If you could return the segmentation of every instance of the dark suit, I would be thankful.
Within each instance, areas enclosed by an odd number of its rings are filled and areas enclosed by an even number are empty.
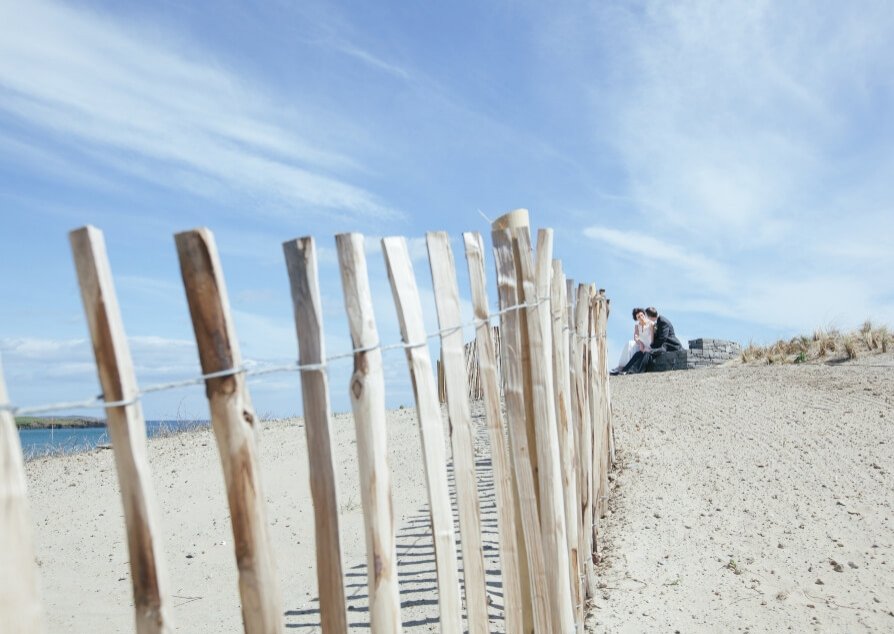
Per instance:
[[[683,349],[680,341],[676,338],[673,326],[669,320],[662,316],[659,316],[656,322],[650,351],[637,351],[623,369],[623,373],[639,373],[647,371],[652,361],[653,356],[659,355],[666,351],[674,351]]]
[[[652,344],[651,343],[652,350],[671,351],[681,350],[682,346],[679,340],[676,338],[673,326],[669,320],[662,316],[659,316],[655,325]]]

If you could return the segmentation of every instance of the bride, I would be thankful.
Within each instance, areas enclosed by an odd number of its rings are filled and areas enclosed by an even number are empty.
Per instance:
[[[634,308],[632,314],[635,324],[633,336],[633,340],[628,341],[623,350],[616,369],[619,370],[623,369],[637,351],[646,351],[650,350],[654,332],[654,323],[646,315],[644,309],[640,308]]]

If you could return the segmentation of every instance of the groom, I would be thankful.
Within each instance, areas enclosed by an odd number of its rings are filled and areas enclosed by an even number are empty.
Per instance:
[[[645,310],[646,317],[655,322],[654,333],[650,350],[637,351],[630,360],[619,373],[624,374],[640,373],[646,371],[651,363],[653,357],[667,351],[682,350],[682,345],[675,335],[673,326],[667,318],[660,316],[656,308],[650,307]]]

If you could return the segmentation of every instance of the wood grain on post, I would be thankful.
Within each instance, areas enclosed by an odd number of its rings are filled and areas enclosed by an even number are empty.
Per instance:
[[[244,627],[248,634],[283,632],[283,611],[268,530],[265,501],[262,488],[257,453],[255,430],[256,420],[243,374],[238,373],[205,380],[211,418],[225,479],[233,533]],[[230,312],[224,278],[212,232],[202,228],[177,234],[175,238],[183,281],[197,343],[202,372],[207,374],[239,368],[242,362],[238,341]]]
[[[599,389],[598,363],[599,351],[597,346],[595,333],[597,328],[596,286],[591,283],[588,288],[589,298],[589,346],[590,350],[589,361],[589,391],[591,418],[593,429],[593,469],[592,478],[594,548],[598,551],[598,519],[601,515],[602,497],[602,463],[601,459],[603,443],[601,391]]]
[[[123,506],[129,553],[137,633],[142,634],[168,632],[172,631],[166,573],[161,548],[157,506],[147,454],[145,424],[140,403],[135,400],[132,404],[106,408],[107,426],[114,454],[117,474]],[[72,231],[69,236],[104,399],[108,402],[134,399],[139,395],[136,378],[116,296],[102,232],[93,227],[88,226]]]
[[[331,416],[328,377],[323,366],[318,369],[301,370],[302,401],[307,441],[310,485],[314,508],[317,575],[320,604],[322,634],[345,634],[348,629],[345,597],[336,482],[331,440]],[[289,277],[299,352],[299,364],[304,365],[325,364],[324,335],[315,243],[312,237],[304,237],[282,244]]]
[[[527,307],[533,395],[534,415],[538,460],[540,467],[540,513],[544,544],[544,556],[553,564],[547,567],[548,588],[551,598],[555,631],[570,632],[575,631],[574,610],[569,578],[570,565],[567,547],[560,453],[553,398],[551,329],[544,330],[544,324],[549,325],[550,306],[548,293],[540,302],[538,291],[537,277],[546,278],[542,290],[548,292],[552,254],[552,232],[548,230],[540,231],[538,238],[538,262],[545,262],[535,270],[528,234],[525,229],[516,229],[515,236],[521,256],[521,269],[525,295],[528,301],[537,298],[534,304]],[[538,277],[538,269],[544,271]]]
[[[337,234],[336,241],[346,310],[354,351],[354,368],[349,387],[350,396],[357,437],[358,467],[366,537],[370,619],[373,634],[394,634],[402,631],[397,569],[395,525],[393,512],[390,471],[387,460],[387,435],[383,365],[370,290],[362,234]]]
[[[529,458],[532,463],[532,470],[535,482],[540,482],[537,445],[537,436],[534,426],[534,414],[533,395],[531,387],[532,375],[528,329],[527,321],[528,315],[526,311],[519,311],[520,329],[520,338],[521,370],[525,388],[524,393],[525,415],[528,444],[531,450]],[[516,289],[519,305],[529,300],[536,301],[535,297],[527,298],[521,276],[521,255],[515,235],[515,231],[524,230],[530,238],[530,229],[529,214],[527,209],[516,209],[505,214],[495,220],[492,224],[492,232],[509,229],[514,255],[516,277]],[[535,490],[539,515],[540,493],[539,483]]]
[[[526,634],[553,632],[542,534],[536,495],[537,484],[534,477],[530,454],[536,449],[528,444],[522,356],[521,319],[523,309],[509,310],[501,315],[502,361],[503,388],[519,511],[523,534],[529,580],[526,590],[530,593],[533,618],[533,629],[525,629]],[[495,258],[500,309],[507,309],[519,305],[518,282],[512,236],[508,229],[492,232]]]
[[[582,544],[581,553],[584,569],[583,590],[586,598],[592,598],[595,593],[594,545],[592,528],[593,524],[592,491],[592,430],[589,401],[589,368],[588,323],[589,309],[588,293],[586,285],[580,284],[577,289],[577,296],[575,304],[575,349],[574,361],[576,372],[574,391],[574,405],[579,423],[579,453],[581,465],[581,511],[580,515]]]
[[[442,417],[427,341],[422,308],[416,281],[405,238],[393,237],[381,240],[400,325],[401,334],[405,342],[423,344],[406,348],[406,355],[413,387],[421,438],[432,525],[438,586],[440,630],[446,634],[462,632],[462,608],[455,537],[447,474],[447,464]]]
[[[551,308],[551,331],[553,342],[553,363],[555,412],[559,440],[562,476],[563,499],[566,516],[566,539],[570,564],[569,572],[576,624],[579,632],[583,631],[584,618],[581,585],[582,570],[579,554],[579,524],[576,457],[576,450],[570,403],[570,363],[568,355],[567,300],[565,278],[560,260],[552,260]]]
[[[501,402],[494,333],[490,326],[483,244],[482,236],[477,233],[463,233],[465,250],[470,279],[470,287],[474,315],[478,322],[476,329],[476,338],[486,420],[489,434],[500,544],[499,548],[502,577],[506,631],[513,634],[524,632],[525,612],[531,615],[531,602],[528,586],[527,562],[523,560],[524,552],[520,552],[520,532],[515,524],[517,503],[514,481],[506,439],[506,427],[501,410]],[[524,566],[524,578],[522,574],[520,563]],[[530,624],[532,615],[527,620]]]
[[[594,553],[598,551],[598,521],[600,498],[600,465],[599,461],[600,439],[598,426],[600,421],[599,410],[599,394],[596,389],[597,378],[596,369],[597,350],[595,344],[595,337],[596,317],[593,299],[595,292],[595,284],[588,284],[586,291],[586,296],[588,315],[587,347],[588,351],[587,361],[588,365],[588,383],[587,387],[590,411],[591,436],[592,440],[591,451],[591,499],[592,497],[590,523],[592,528]]]
[[[600,290],[596,297],[596,329],[594,335],[594,342],[597,348],[597,373],[598,379],[597,388],[599,392],[600,412],[600,425],[602,440],[601,458],[600,517],[604,517],[608,509],[608,474],[611,464],[610,402],[608,372],[608,364],[605,333],[608,313],[608,304],[603,290]]]
[[[24,634],[38,634],[46,631],[40,599],[39,578],[32,537],[32,524],[27,495],[27,487],[20,440],[13,413],[0,408],[0,510],[0,604],[0,620],[9,631]],[[0,363],[0,407],[9,405],[2,365]]]
[[[464,349],[459,294],[455,266],[448,235],[442,232],[429,232],[426,238],[440,330],[455,329],[441,334],[442,357],[447,387],[447,406],[451,430],[451,438],[463,561],[468,625],[471,634],[489,632],[487,607],[488,603],[482,542],[478,491],[476,479],[474,444],[475,430],[472,424],[468,394],[467,376],[464,365]]]
[[[566,354],[569,367],[569,406],[575,451],[576,491],[578,498],[578,506],[576,516],[580,524],[580,502],[582,494],[582,463],[580,451],[581,447],[580,428],[580,414],[579,409],[576,405],[576,392],[577,370],[576,356],[577,344],[575,316],[575,288],[574,279],[566,279],[567,347]],[[582,563],[584,558],[584,552],[580,549],[578,555]],[[580,539],[580,531],[578,527],[578,534]]]
[[[602,352],[604,380],[603,388],[605,395],[604,403],[606,411],[608,430],[607,430],[609,450],[609,468],[613,467],[615,463],[615,442],[613,427],[612,405],[609,375],[609,363],[607,351],[607,323],[611,310],[611,300],[606,297],[604,289],[600,289],[600,296],[604,301],[604,310],[601,329],[599,335],[602,347]]]

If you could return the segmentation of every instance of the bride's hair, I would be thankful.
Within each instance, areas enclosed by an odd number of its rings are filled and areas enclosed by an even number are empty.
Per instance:
[[[633,308],[632,313],[633,320],[636,321],[637,319],[637,314],[643,312],[645,312],[643,308]]]

